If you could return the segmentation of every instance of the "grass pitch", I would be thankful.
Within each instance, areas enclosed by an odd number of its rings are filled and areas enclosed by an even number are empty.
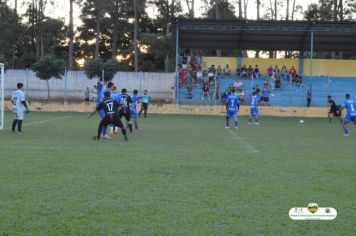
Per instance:
[[[125,142],[120,134],[109,141],[94,141],[90,138],[96,134],[97,118],[87,120],[84,113],[30,113],[26,117],[23,135],[13,135],[9,129],[0,133],[0,235],[299,235],[356,235],[356,126],[350,126],[351,136],[346,139],[338,122],[330,123],[325,119],[306,119],[302,126],[295,118],[272,118],[262,117],[260,126],[248,126],[246,117],[240,118],[240,130],[224,130],[224,117],[188,116],[164,116],[152,115],[147,119],[140,119],[141,130],[129,136],[129,142]],[[335,207],[338,211],[338,217],[333,221],[291,221],[287,215],[291,207],[304,207],[311,202],[317,202],[320,207]],[[11,114],[7,113],[6,122],[8,128],[11,122]]]

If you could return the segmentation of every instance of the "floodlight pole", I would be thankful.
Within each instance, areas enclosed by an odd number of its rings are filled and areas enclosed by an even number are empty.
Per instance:
[[[313,61],[314,45],[314,31],[311,31],[310,48],[310,74],[309,72],[310,76],[310,89],[312,88],[312,84],[313,70]]]
[[[178,100],[179,90],[179,21],[177,18],[176,23],[176,90],[175,88],[176,94],[176,104],[180,103],[179,102]]]

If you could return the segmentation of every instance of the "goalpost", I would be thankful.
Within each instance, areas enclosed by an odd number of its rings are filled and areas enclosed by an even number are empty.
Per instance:
[[[4,101],[5,93],[4,95],[5,89],[5,84],[4,79],[5,81],[4,70],[4,64],[0,63],[0,130],[3,130],[4,128],[4,112],[5,106]]]

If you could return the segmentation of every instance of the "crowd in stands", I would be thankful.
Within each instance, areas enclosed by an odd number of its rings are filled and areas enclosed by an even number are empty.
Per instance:
[[[280,70],[277,64],[273,67],[271,64],[267,69],[266,76],[263,77],[257,64],[253,68],[252,65],[239,67],[236,70],[236,81],[232,84],[222,93],[218,85],[217,80],[224,77],[233,75],[228,63],[223,68],[220,64],[216,67],[212,65],[208,67],[204,64],[202,57],[198,54],[194,53],[191,55],[185,53],[180,57],[181,64],[180,64],[178,73],[179,79],[179,87],[187,89],[187,99],[193,99],[193,89],[201,89],[201,100],[220,100],[224,103],[227,96],[233,89],[242,103],[245,101],[245,94],[243,86],[243,81],[252,79],[257,80],[264,79],[263,88],[261,88],[262,95],[261,100],[262,102],[269,103],[269,97],[272,92],[282,90],[282,81],[291,81],[293,85],[300,86],[303,82],[302,77],[298,75],[297,71],[294,66],[288,69],[285,65]],[[257,83],[253,89],[258,89]]]

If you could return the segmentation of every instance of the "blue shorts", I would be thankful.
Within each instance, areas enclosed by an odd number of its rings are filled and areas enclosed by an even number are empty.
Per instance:
[[[345,116],[343,122],[346,124],[350,123],[351,120],[353,122],[356,123],[356,116]]]
[[[231,111],[227,110],[226,113],[226,117],[232,118],[233,117],[237,117],[237,110],[233,111]]]
[[[98,113],[98,115],[101,117],[99,118],[104,118],[105,117],[105,113],[104,110],[100,110]]]
[[[131,118],[135,120],[136,120],[138,119],[138,115],[136,111],[132,111],[130,112],[131,114]]]
[[[255,108],[250,108],[250,115],[253,117],[257,117],[259,114],[259,110]]]

